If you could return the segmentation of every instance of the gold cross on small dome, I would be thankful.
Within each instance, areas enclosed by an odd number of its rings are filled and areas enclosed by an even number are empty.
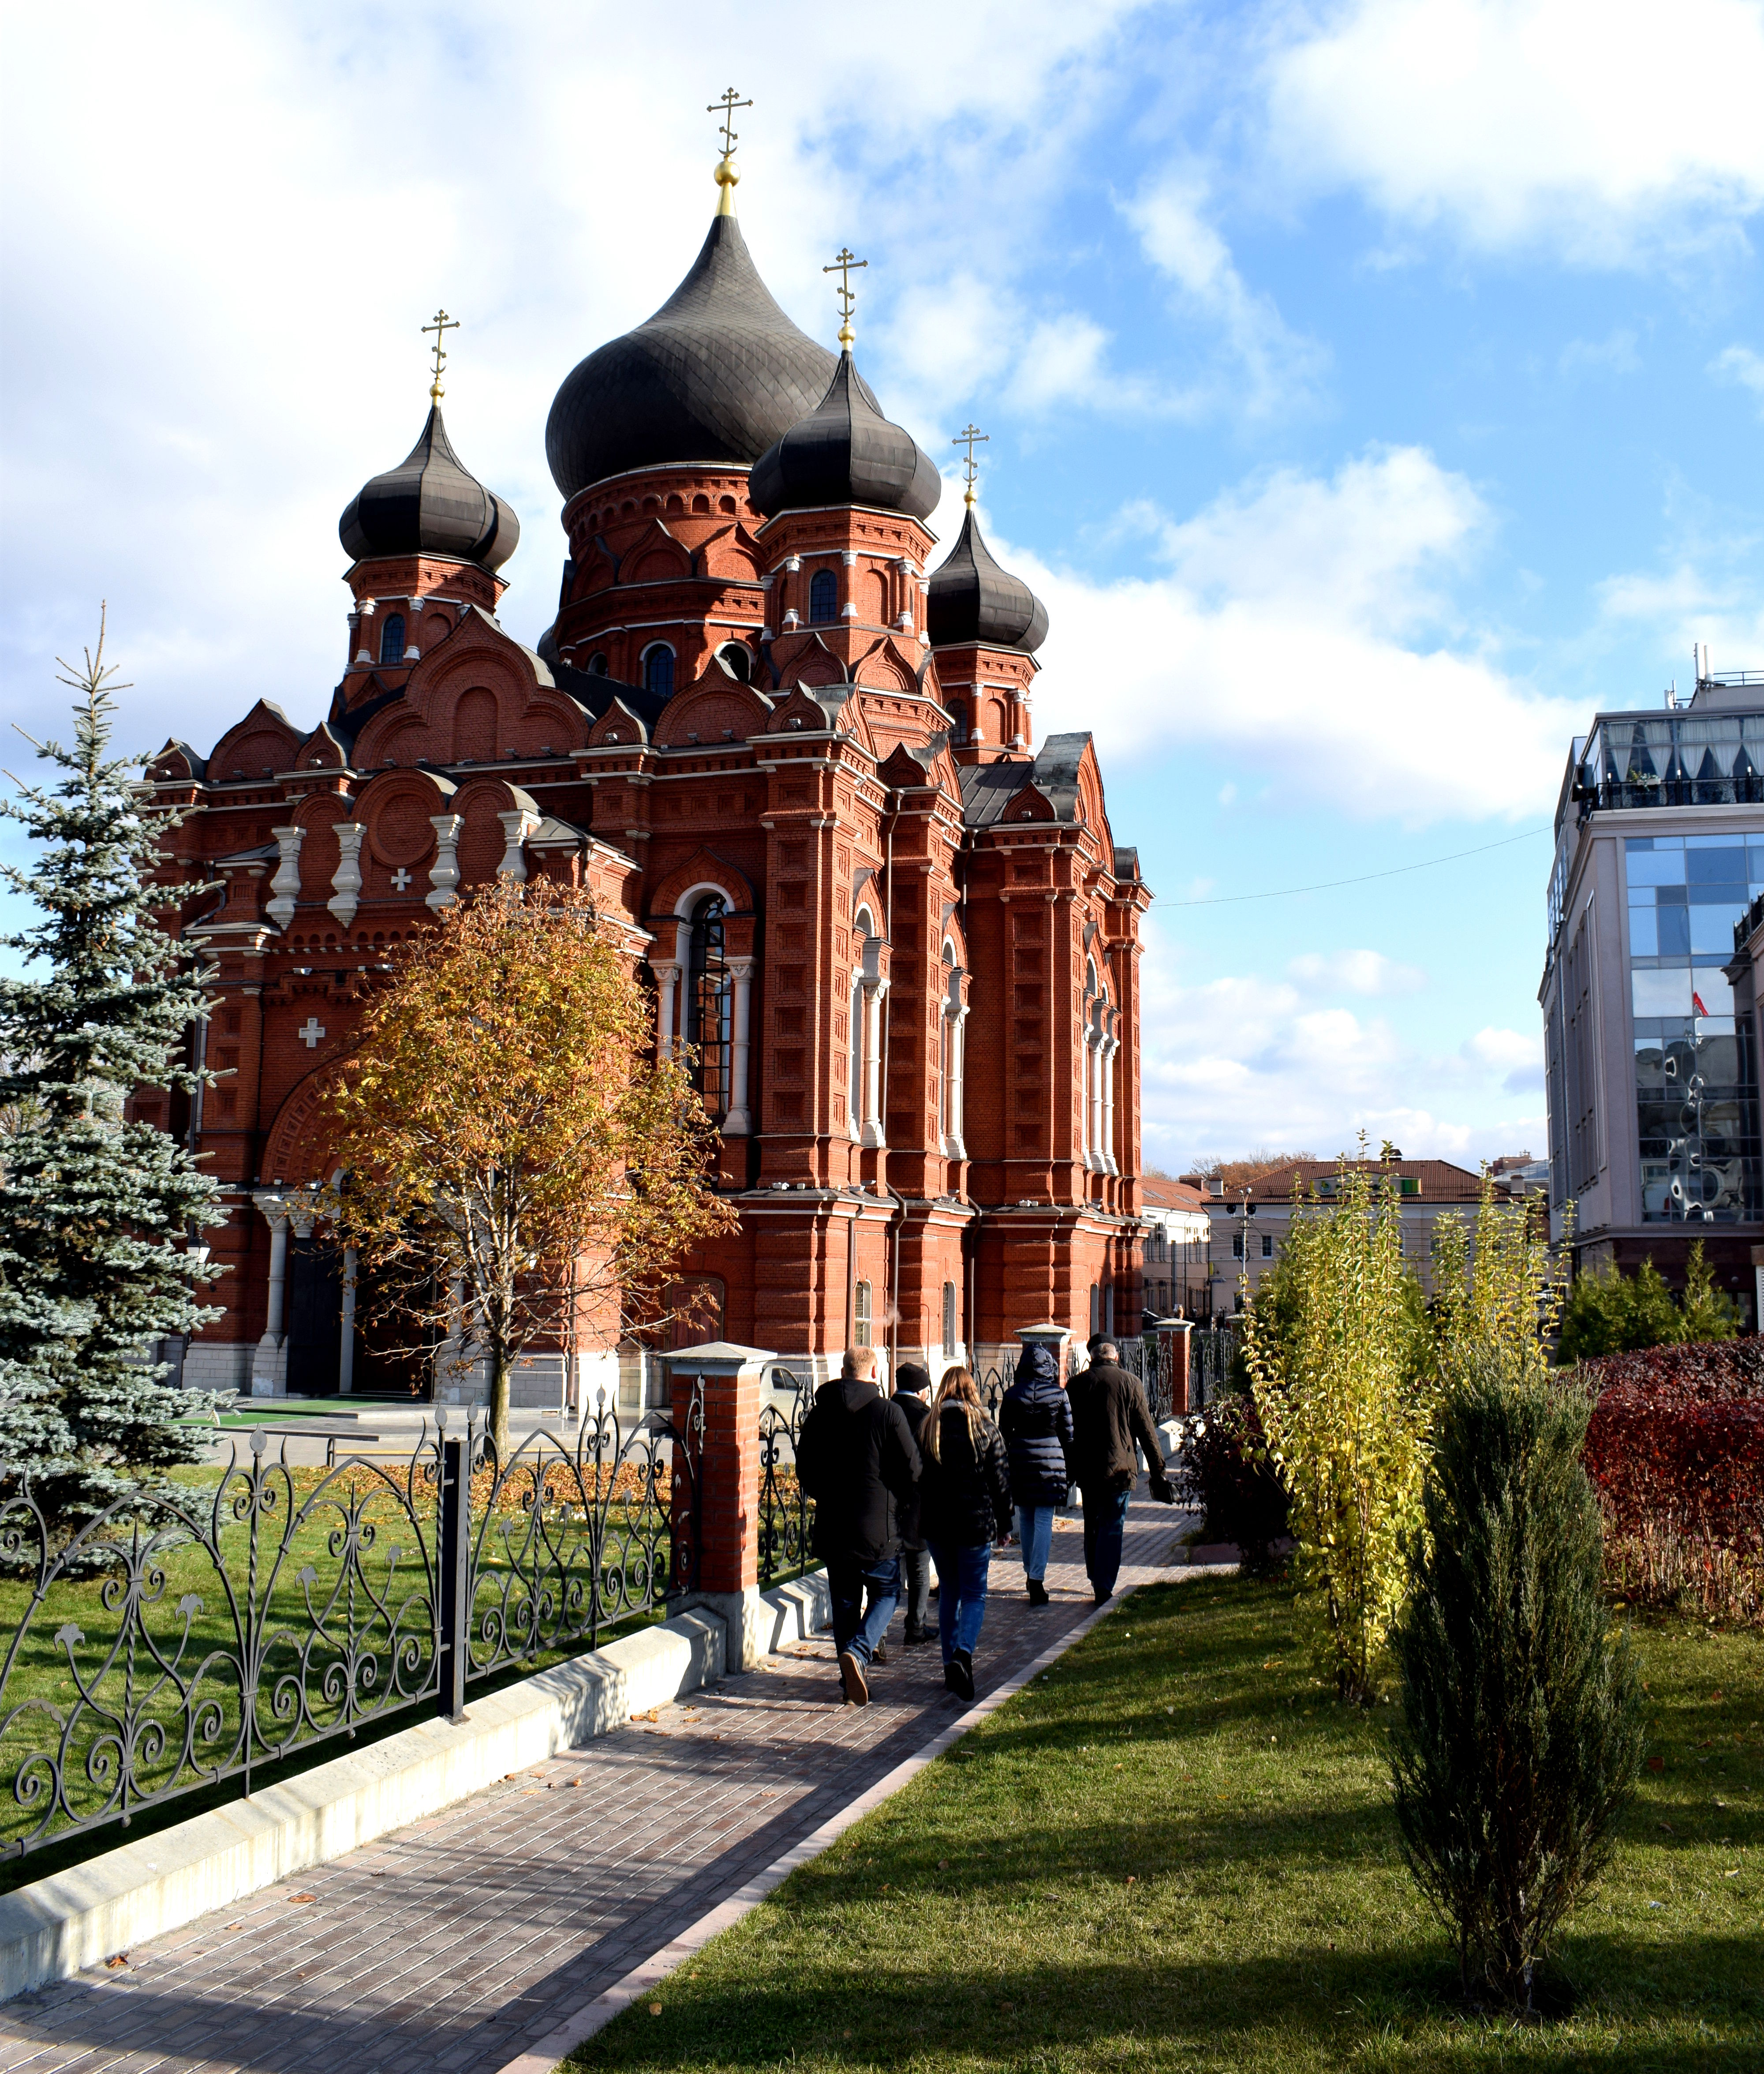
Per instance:
[[[971,421],[951,442],[965,448],[965,504],[970,508],[976,503],[975,485],[977,475],[977,466],[973,455],[976,444],[989,443],[989,436],[981,432]]]
[[[834,262],[823,269],[824,274],[840,273],[842,283],[838,291],[841,300],[842,324],[837,336],[841,346],[849,350],[854,342],[855,334],[850,322],[855,304],[855,295],[850,286],[850,272],[867,266],[868,261],[857,259],[849,247],[842,247]]]
[[[433,378],[430,394],[433,401],[438,403],[442,397],[441,375],[447,357],[444,347],[444,333],[447,329],[460,328],[460,320],[451,319],[444,309],[438,309],[434,320],[420,328],[424,333],[435,333]]]

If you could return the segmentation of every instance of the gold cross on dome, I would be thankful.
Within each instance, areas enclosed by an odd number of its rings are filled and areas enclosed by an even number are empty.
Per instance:
[[[840,273],[842,283],[838,291],[841,300],[842,324],[838,337],[841,344],[848,349],[854,341],[855,335],[850,323],[855,304],[855,295],[850,286],[849,276],[853,271],[867,267],[868,261],[857,259],[849,247],[842,247],[834,262],[823,269],[824,274]]]
[[[720,108],[722,112],[723,150],[725,159],[731,156],[738,137],[731,126],[733,114],[737,109],[751,107],[754,104],[751,100],[741,100],[737,97],[737,90],[731,86],[726,89],[717,103],[708,105],[707,112],[717,113]]]
[[[432,400],[438,403],[443,395],[441,376],[447,357],[443,345],[446,329],[460,328],[460,320],[451,319],[444,308],[440,308],[432,320],[421,328],[424,333],[435,333],[433,378],[430,393]]]
[[[975,485],[977,475],[977,469],[973,450],[977,444],[989,443],[989,436],[982,433],[971,421],[961,433],[952,438],[952,444],[965,448],[965,503],[971,508],[976,502]]]

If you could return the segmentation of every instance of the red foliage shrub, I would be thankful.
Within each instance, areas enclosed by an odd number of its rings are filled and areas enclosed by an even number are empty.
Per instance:
[[[1764,1551],[1764,1341],[1750,1340],[1663,1347],[1587,1362],[1582,1371],[1597,1393],[1582,1457],[1604,1507],[1613,1582],[1652,1597],[1669,1597],[1688,1588],[1712,1611],[1755,1614]]]

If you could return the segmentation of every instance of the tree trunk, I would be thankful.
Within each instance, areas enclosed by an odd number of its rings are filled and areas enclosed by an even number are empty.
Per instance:
[[[510,1451],[509,1419],[512,1360],[507,1347],[496,1343],[489,1351],[490,1382],[489,1423],[499,1467],[506,1465]]]

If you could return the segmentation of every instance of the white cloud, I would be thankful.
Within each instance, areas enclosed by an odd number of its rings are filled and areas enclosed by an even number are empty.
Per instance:
[[[1230,392],[1237,411],[1252,419],[1297,407],[1310,400],[1328,357],[1322,346],[1289,330],[1271,297],[1250,290],[1233,261],[1229,248],[1207,213],[1210,198],[1204,180],[1194,173],[1166,179],[1122,208],[1146,255],[1171,284],[1175,315],[1184,330],[1200,334],[1202,364],[1169,407],[1196,415]]]
[[[995,541],[1005,561],[1034,583],[1049,607],[1051,629],[1035,700],[1038,729],[1089,728],[1104,758],[1145,758],[1180,744],[1235,755],[1263,796],[1419,826],[1444,817],[1534,816],[1552,807],[1570,735],[1584,722],[1579,703],[1533,694],[1502,670],[1485,642],[1457,623],[1451,591],[1489,529],[1489,515],[1473,485],[1416,448],[1370,451],[1324,478],[1283,470],[1220,498],[1192,518],[1163,527],[1159,573],[1097,580]]]
[[[1388,1137],[1411,1157],[1440,1156],[1469,1164],[1543,1140],[1543,1121],[1531,1099],[1541,1040],[1516,1031],[1487,1028],[1467,1036],[1456,1051],[1434,1056],[1407,1039],[1389,1017],[1316,1006],[1307,960],[1295,960],[1286,981],[1234,974],[1189,980],[1190,956],[1169,940],[1155,917],[1146,931],[1143,1096],[1147,1158],[1174,1170],[1208,1154],[1239,1152],[1254,1146],[1307,1146],[1324,1157],[1352,1147],[1362,1129],[1374,1144]]]
[[[1312,992],[1349,993],[1372,998],[1417,992],[1427,985],[1427,974],[1418,968],[1397,961],[1375,950],[1363,948],[1326,953],[1305,952],[1290,961],[1287,969],[1293,980]]]
[[[1626,264],[1656,251],[1743,235],[1741,227],[1764,200],[1764,10],[1746,0],[1354,0],[1274,53],[1268,68],[1268,122],[1271,147],[1285,172],[1299,185],[1355,187],[1398,225],[1444,227],[1473,249],[1544,246],[1580,263]]]
[[[1710,371],[1720,378],[1748,388],[1759,400],[1761,413],[1764,413],[1764,354],[1738,344],[1728,346],[1711,364]]]

